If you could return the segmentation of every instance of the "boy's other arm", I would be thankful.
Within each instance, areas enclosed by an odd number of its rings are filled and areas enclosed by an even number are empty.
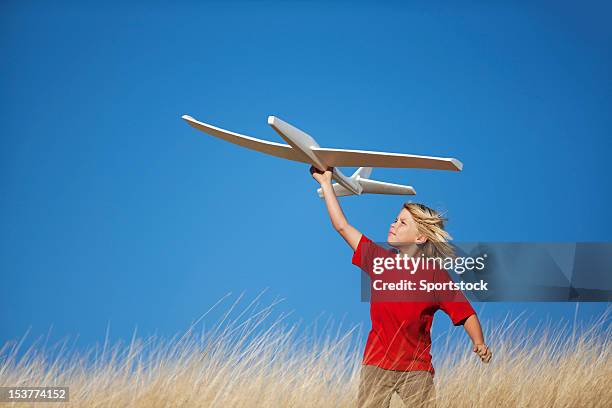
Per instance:
[[[484,363],[488,363],[491,359],[492,355],[491,351],[484,341],[484,338],[479,320],[476,314],[473,314],[467,318],[463,325],[466,332],[471,339],[473,344],[473,350],[481,359]]]
[[[332,174],[332,170],[331,168],[323,172],[320,171],[311,165],[310,172],[312,176],[321,186],[326,205],[333,227],[343,238],[353,250],[356,250],[362,235],[362,233],[349,224],[343,212],[333,189],[331,180]]]

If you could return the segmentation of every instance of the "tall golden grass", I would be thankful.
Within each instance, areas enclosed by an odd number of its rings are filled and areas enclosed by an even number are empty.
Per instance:
[[[134,408],[184,407],[355,407],[356,401],[362,345],[358,326],[346,328],[329,322],[320,327],[286,323],[286,316],[274,314],[275,302],[262,308],[256,299],[240,309],[237,299],[211,328],[202,327],[196,334],[197,320],[186,332],[169,339],[154,337],[140,338],[135,335],[129,343],[104,344],[80,353],[63,347],[52,352],[45,346],[36,343],[23,352],[21,342],[8,342],[0,351],[0,386],[70,386],[70,403],[5,403],[1,406],[87,407]],[[546,322],[537,327],[525,325],[526,315],[509,318],[493,327],[485,327],[486,336],[494,352],[493,361],[486,366],[472,353],[467,340],[456,341],[451,335],[433,340],[441,350],[436,357],[436,400],[439,407],[612,407],[612,372],[610,319],[608,312],[598,320],[582,326],[571,322]],[[404,406],[395,395],[391,407]]]

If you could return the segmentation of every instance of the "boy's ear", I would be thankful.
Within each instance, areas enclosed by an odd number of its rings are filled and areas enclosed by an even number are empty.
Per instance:
[[[427,241],[427,237],[425,235],[421,234],[420,233],[417,237],[415,242],[418,244],[423,244]]]

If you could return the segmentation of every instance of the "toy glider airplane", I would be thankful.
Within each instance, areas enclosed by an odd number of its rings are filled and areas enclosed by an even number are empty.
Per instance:
[[[268,123],[288,144],[277,143],[259,139],[225,130],[199,121],[186,114],[181,117],[193,127],[210,135],[241,146],[273,156],[304,163],[310,164],[322,172],[333,166],[332,178],[337,182],[332,185],[336,196],[370,194],[413,195],[417,192],[410,186],[388,183],[369,179],[373,167],[390,168],[418,168],[461,171],[463,164],[457,159],[371,151],[322,148],[317,143],[310,135],[274,116],[268,116]],[[337,168],[342,166],[360,167],[350,178],[346,176]],[[318,192],[321,198],[323,193],[319,187]]]

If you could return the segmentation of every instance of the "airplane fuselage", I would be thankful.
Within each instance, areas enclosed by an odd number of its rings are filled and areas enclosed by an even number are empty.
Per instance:
[[[309,162],[320,171],[325,171],[330,167],[311,149],[321,147],[311,136],[299,129],[289,124],[274,116],[268,116],[268,123],[290,146],[302,155],[305,160]],[[333,179],[341,185],[353,193],[358,195],[362,193],[362,188],[358,181],[345,176],[338,168],[333,167]]]

